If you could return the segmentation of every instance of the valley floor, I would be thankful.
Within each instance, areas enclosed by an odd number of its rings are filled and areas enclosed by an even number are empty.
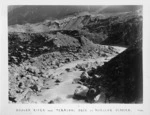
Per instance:
[[[56,69],[51,69],[47,71],[49,74],[52,73],[54,77],[55,76],[56,76],[55,79],[51,79],[50,81],[46,81],[46,83],[48,87],[48,89],[42,89],[40,93],[39,91],[37,95],[30,95],[30,99],[26,102],[25,103],[59,103],[88,103],[83,100],[77,100],[73,99],[74,92],[75,90],[80,84],[79,84],[73,81],[77,80],[75,79],[80,79],[80,76],[83,71],[76,69],[77,70],[71,69],[72,67],[73,68],[78,64],[83,64],[91,62],[95,62],[96,61],[103,65],[105,61],[106,62],[116,56],[112,55],[114,56],[105,57],[101,57],[94,59],[79,60],[68,63],[64,65],[63,66]],[[120,53],[126,49],[127,48],[119,47],[115,47],[118,51]],[[100,103],[104,103],[104,98],[102,94],[98,102]],[[56,83],[56,80],[57,78],[61,80],[60,81],[59,83]],[[67,68],[70,68],[70,70],[71,71],[66,71]]]

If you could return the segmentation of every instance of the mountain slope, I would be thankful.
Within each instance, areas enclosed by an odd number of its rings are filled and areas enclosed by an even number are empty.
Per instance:
[[[94,11],[94,10],[99,8],[97,7],[81,6],[67,6],[63,5],[59,6],[60,5],[46,6],[34,6],[30,5],[32,6],[24,6],[16,8],[15,9],[10,11],[8,14],[8,25],[21,24],[30,23],[34,23],[41,22],[47,19],[58,19],[66,17],[66,16],[75,14],[80,12],[87,11]]]
[[[135,42],[136,40],[142,37],[142,14],[138,11],[134,12],[130,12],[116,15],[115,16],[111,16],[105,19],[96,19],[92,21],[83,27],[91,33],[98,33],[103,35],[107,37],[101,41],[102,44],[117,45],[124,45],[128,46]]]
[[[37,57],[44,54],[48,54],[54,52],[58,52],[63,53],[65,52],[72,55],[73,54],[77,54],[77,58],[79,56],[80,59],[80,53],[85,59],[89,55],[93,56],[94,55],[100,55],[104,53],[105,52],[110,52],[115,53],[115,49],[111,50],[108,46],[106,46],[95,44],[91,41],[89,40],[85,37],[80,35],[75,31],[67,30],[69,31],[55,31],[48,33],[10,33],[8,34],[9,44],[9,64],[14,64],[12,63],[19,64],[31,58]]]
[[[102,85],[102,87],[106,90],[104,90],[107,95],[109,95],[109,99],[110,98],[121,99],[120,103],[121,102],[126,103],[136,103],[142,102],[143,94],[143,79],[142,60],[142,41],[141,39],[137,41],[126,50],[117,56],[106,63],[101,67],[97,68],[93,74],[97,74],[103,77],[101,79],[98,83]]]
[[[47,32],[53,31],[70,30],[77,30],[80,35],[84,36],[95,43],[103,44],[108,45],[115,45],[128,46],[138,39],[142,37],[142,9],[132,12],[128,12],[119,14],[112,15],[107,17],[105,14],[101,15],[100,14],[84,13],[79,14],[75,16],[70,16],[62,19],[56,20],[47,20],[43,22],[33,24],[15,25],[9,26],[9,32],[23,32],[28,33]]]

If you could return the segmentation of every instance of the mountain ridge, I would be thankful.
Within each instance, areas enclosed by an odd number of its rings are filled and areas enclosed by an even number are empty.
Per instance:
[[[41,22],[49,18],[52,19],[60,19],[65,17],[69,15],[74,15],[85,11],[88,12],[93,13],[91,12],[98,14],[103,12],[104,13],[112,13],[110,12],[116,13],[120,11],[121,12],[130,11],[134,11],[142,7],[140,6],[133,6],[135,5],[127,6],[126,5],[119,7],[121,6],[115,6],[103,5],[105,6],[97,5],[88,5],[90,6],[80,5],[77,6],[73,5],[68,6],[66,5],[54,5],[46,6],[26,5],[21,6],[21,5],[12,5],[8,6],[8,25],[20,24],[31,23],[36,23]]]

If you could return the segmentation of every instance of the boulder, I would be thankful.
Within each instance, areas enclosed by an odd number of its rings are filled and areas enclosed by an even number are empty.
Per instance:
[[[40,90],[40,86],[39,88],[38,85],[34,84],[34,85],[30,87],[34,92],[36,92]]]
[[[90,88],[88,91],[86,96],[87,102],[92,103],[94,102],[94,98],[96,97],[96,92],[97,92],[95,88]]]
[[[61,97],[57,97],[55,98],[49,102],[47,103],[49,104],[60,103],[64,101]]]
[[[71,59],[70,58],[66,58],[65,61],[65,63],[67,63],[71,62]]]
[[[50,104],[54,104],[54,102],[55,101],[51,100],[47,103]]]
[[[88,87],[81,85],[83,86],[78,86],[75,91],[74,94],[74,98],[78,98],[76,99],[82,98],[86,98],[87,93],[89,89]]]
[[[25,69],[30,72],[35,74],[39,74],[40,72],[38,68],[34,66],[27,66]]]
[[[99,99],[101,95],[102,91],[102,87],[100,86],[95,87],[89,88],[89,89],[87,93],[86,98],[87,102],[91,103],[99,101]]]
[[[39,78],[35,76],[32,76],[32,78],[34,81],[38,81]]]
[[[55,79],[56,77],[53,75],[50,76],[51,79]]]
[[[49,78],[49,75],[46,73],[45,73],[41,75],[43,76],[41,77],[45,78]]]
[[[68,68],[64,69],[68,72],[70,72],[70,68]]]
[[[63,63],[59,63],[59,67],[62,67],[64,64]]]
[[[101,96],[101,94],[99,94],[94,98],[94,102],[98,102]]]
[[[108,54],[104,53],[100,55],[103,57],[107,57],[107,55]]]
[[[32,75],[28,75],[30,74],[26,75],[26,77],[27,79],[31,79]]]
[[[35,62],[35,59],[31,58],[32,59],[29,59],[30,64],[31,63]]]
[[[22,78],[26,76],[24,74],[20,74],[20,78]]]
[[[86,66],[86,68],[90,68],[92,64],[91,63],[87,63]]]
[[[85,71],[83,72],[82,73],[80,77],[82,81],[84,81],[90,78],[89,77],[89,76],[87,72]]]
[[[94,74],[93,78],[96,79],[100,79],[102,77],[100,75]]]
[[[63,80],[61,79],[55,79],[57,80],[54,82],[59,83]]]
[[[57,69],[59,67],[55,65],[54,64],[53,69]]]
[[[77,63],[76,68],[81,70],[82,71],[86,71],[85,63],[84,65],[82,64],[83,65],[79,64],[78,64]]]

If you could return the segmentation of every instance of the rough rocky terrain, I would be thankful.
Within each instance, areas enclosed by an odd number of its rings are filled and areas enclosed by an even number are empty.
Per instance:
[[[62,85],[66,88],[69,87],[65,85],[70,82],[73,88],[72,91],[73,93],[76,85],[72,84],[73,80],[79,78],[81,71],[85,71],[87,69],[95,68],[101,64],[105,61],[107,61],[112,57],[116,55],[123,50],[119,48],[114,48],[116,47],[95,44],[90,41],[86,38],[81,36],[81,37],[76,38],[56,32],[54,33],[35,33],[31,34],[21,33],[10,33],[9,36],[9,83],[10,81],[9,99],[13,102],[18,102],[22,103],[27,102],[40,102],[44,100],[40,100],[34,101],[32,99],[29,101],[30,96],[34,95],[33,99],[37,99],[35,97],[43,99],[44,93],[48,92],[49,98],[52,100],[54,99],[49,97],[53,96],[51,95],[57,95],[57,90],[62,90],[58,88]],[[52,93],[50,93],[52,87],[56,87]],[[69,93],[71,93],[68,88]],[[99,63],[99,59],[101,60]]]
[[[84,77],[84,81],[82,77],[80,80],[84,86],[89,87],[87,88],[92,88],[96,89],[100,87],[101,95],[102,93],[105,97],[105,102],[112,103],[116,102],[121,103],[142,103],[143,95],[143,84],[142,71],[143,71],[141,67],[142,67],[142,44],[141,39],[137,41],[126,50],[117,56],[112,59],[108,62],[105,62],[105,64],[96,68],[95,68],[91,71],[92,70],[87,71],[87,75],[85,75],[89,77]]]
[[[14,25],[9,26],[8,39],[8,59],[9,69],[8,67],[9,75],[9,103],[43,103],[47,104],[60,103],[108,103],[106,102],[115,103],[138,103],[142,102],[142,29],[142,13],[140,9],[138,11],[107,15],[96,14],[83,12],[78,14],[55,20],[49,20],[32,24]]]
[[[10,77],[10,89],[9,96],[10,102],[25,103],[65,103],[69,102],[74,103],[78,103],[78,101],[74,100],[73,99],[73,95],[75,90],[77,86],[82,85],[78,83],[78,82],[82,73],[83,72],[89,70],[93,68],[97,68],[97,66],[103,65],[103,63],[107,61],[117,54],[114,55],[90,59],[81,59],[74,61],[69,62],[65,62],[62,66],[54,68],[45,69],[38,69],[37,66],[29,65],[24,65],[25,62],[19,66],[12,65],[9,69]],[[125,49],[120,48],[119,52],[118,53]],[[79,101],[80,104],[80,102],[84,103],[84,101]]]

